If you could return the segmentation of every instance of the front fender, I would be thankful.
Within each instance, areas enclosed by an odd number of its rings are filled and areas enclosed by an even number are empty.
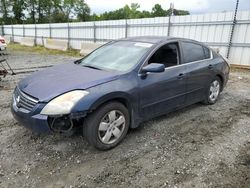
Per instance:
[[[83,99],[78,102],[72,110],[72,113],[79,112],[85,112],[90,113],[95,110],[103,104],[110,101],[115,100],[116,100],[122,103],[127,107],[130,112],[131,116],[131,119],[137,121],[137,120],[139,116],[139,107],[138,102],[139,104],[138,95],[138,89],[137,74],[131,73],[127,74],[120,77],[119,79],[94,87],[88,89],[89,95],[85,96]]]
[[[126,93],[122,92],[112,92],[114,93],[109,93],[103,96],[98,99],[91,105],[90,109],[93,110],[94,110],[103,104],[109,101],[116,100],[124,101],[126,106],[133,109],[136,108],[133,106],[137,106],[136,103],[135,99],[133,97]]]

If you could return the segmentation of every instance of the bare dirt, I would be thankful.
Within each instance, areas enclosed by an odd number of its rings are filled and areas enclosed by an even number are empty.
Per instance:
[[[89,145],[80,133],[69,136],[63,135],[36,135],[22,127],[13,119],[10,110],[10,103],[13,89],[18,81],[30,73],[7,77],[0,81],[0,187],[105,187],[215,187],[250,188],[250,71],[235,71],[230,74],[230,79],[218,102],[214,105],[208,106],[201,104],[196,104],[189,107],[152,120],[145,123],[135,130],[131,130],[125,139],[118,147],[106,152],[97,151]],[[39,70],[55,64],[73,61],[73,57],[50,56],[26,53],[12,53],[9,58],[9,62],[16,71]]]

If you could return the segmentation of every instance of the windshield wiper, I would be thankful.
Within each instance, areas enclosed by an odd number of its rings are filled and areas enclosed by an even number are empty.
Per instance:
[[[83,65],[84,67],[93,68],[91,69],[103,70],[101,69],[100,68],[89,65]]]

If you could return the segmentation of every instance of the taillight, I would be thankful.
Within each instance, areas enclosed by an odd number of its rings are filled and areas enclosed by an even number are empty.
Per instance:
[[[5,40],[4,39],[0,39],[0,42],[4,44],[5,42]]]

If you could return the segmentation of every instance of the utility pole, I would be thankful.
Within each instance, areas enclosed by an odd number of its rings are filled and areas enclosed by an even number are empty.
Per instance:
[[[232,44],[233,36],[235,28],[235,26],[237,23],[237,14],[238,10],[239,0],[236,0],[236,5],[234,15],[233,21],[231,29],[231,33],[230,35],[229,42],[228,46],[227,53],[226,57],[229,58],[231,48]]]

